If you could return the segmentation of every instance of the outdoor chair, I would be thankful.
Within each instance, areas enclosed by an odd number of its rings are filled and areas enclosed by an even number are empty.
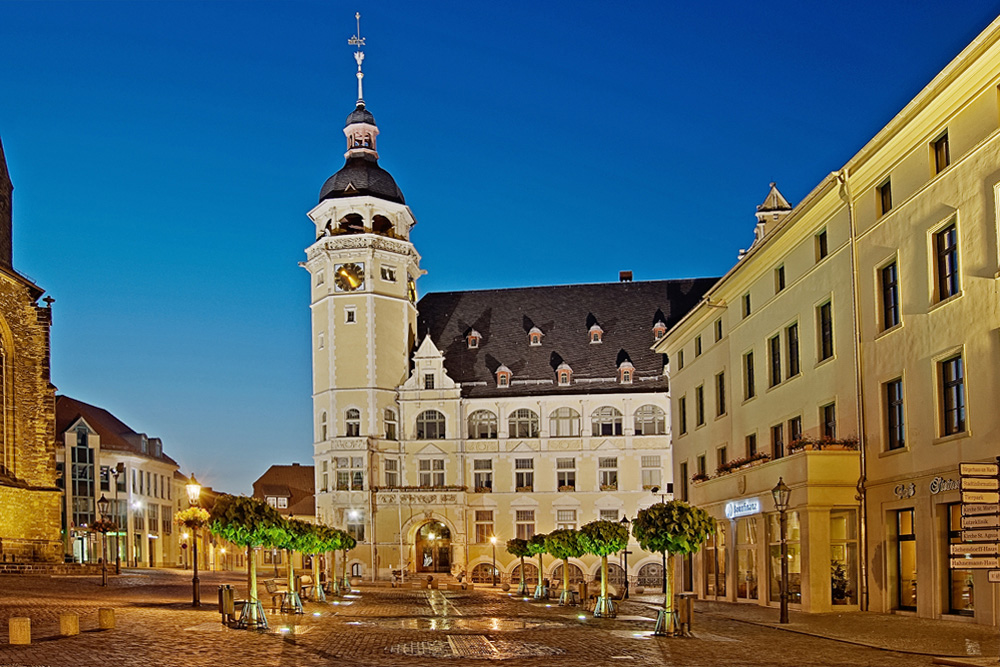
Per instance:
[[[283,586],[275,580],[271,579],[264,582],[267,592],[271,597],[273,609],[278,609],[284,604],[288,591],[287,586]]]

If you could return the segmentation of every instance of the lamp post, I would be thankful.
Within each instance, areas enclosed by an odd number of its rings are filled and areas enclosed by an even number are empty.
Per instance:
[[[118,494],[119,490],[118,485],[119,476],[125,472],[125,466],[124,462],[118,462],[116,466],[110,471],[114,478],[115,488],[115,515],[116,519],[115,524],[121,518]],[[116,575],[121,575],[120,538],[121,526],[117,526],[115,533],[116,541],[115,545],[116,563],[115,567]]]
[[[624,586],[623,599],[629,599],[629,589],[630,587],[628,571],[628,556],[631,552],[628,550],[628,546],[626,542],[626,546],[623,552],[624,560],[623,568],[625,579]],[[627,516],[623,516],[620,522],[626,529],[628,535],[630,536],[630,527],[631,521]]]
[[[666,553],[665,551],[661,553],[662,563],[661,586],[662,588],[661,593],[666,596],[667,588],[667,574]],[[666,492],[660,493],[662,487],[654,486],[649,490],[655,495],[660,495],[661,499],[661,504],[665,504],[665,498]]]
[[[193,591],[192,606],[196,607],[200,606],[200,584],[198,574],[197,537],[199,529],[196,527],[192,529],[192,540],[193,576],[192,581]],[[196,480],[192,472],[186,488],[189,501],[191,507],[198,507],[200,498],[201,486]]]
[[[787,525],[787,512],[790,495],[790,489],[780,476],[778,483],[772,490],[772,494],[776,509],[779,513],[780,535],[781,575],[780,614],[779,623],[785,624],[789,623],[788,610],[788,566]]]
[[[496,588],[497,582],[496,555],[496,546],[497,540],[496,536],[491,536],[490,540],[492,547],[492,587]]]
[[[103,494],[97,502],[98,511],[101,517],[100,523],[102,536],[102,587],[108,586],[107,564],[107,531],[108,511],[110,503]]]

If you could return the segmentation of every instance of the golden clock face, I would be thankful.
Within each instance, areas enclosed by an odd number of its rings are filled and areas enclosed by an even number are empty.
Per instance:
[[[416,301],[416,291],[415,282],[411,276],[407,282],[407,292],[409,300],[413,303],[417,302]]]
[[[364,283],[364,268],[362,264],[348,263],[336,267],[335,272],[335,283],[338,289],[344,291],[354,291],[360,289]]]

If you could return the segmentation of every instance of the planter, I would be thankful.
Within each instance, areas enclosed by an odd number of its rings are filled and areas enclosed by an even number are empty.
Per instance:
[[[559,492],[574,492],[575,490],[575,486],[560,486],[558,489]]]
[[[533,487],[529,486],[524,486],[520,487],[516,487],[516,492],[521,493],[529,493],[533,492]]]

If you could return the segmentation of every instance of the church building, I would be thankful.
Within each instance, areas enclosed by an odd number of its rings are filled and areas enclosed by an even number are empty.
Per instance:
[[[317,519],[349,530],[360,542],[350,555],[353,576],[387,580],[395,569],[410,573],[466,574],[477,582],[492,582],[494,553],[501,581],[517,580],[519,561],[506,553],[505,541],[604,519],[624,522],[671,490],[668,382],[665,357],[650,348],[699,301],[714,279],[633,281],[626,271],[616,283],[447,292],[417,296],[421,257],[410,237],[416,220],[392,176],[379,165],[378,127],[361,94],[363,52],[358,49],[358,104],[346,119],[346,164],[322,186],[318,205],[309,212],[316,234],[304,264],[311,278],[314,429]],[[627,569],[632,581],[660,586],[660,555],[644,553],[633,541]],[[572,578],[594,578],[600,560],[592,557],[572,561]],[[546,559],[544,577],[561,577],[561,564]],[[625,562],[612,566],[612,579],[624,579]],[[533,581],[539,574],[533,563],[524,573]]]
[[[12,253],[12,187],[3,150],[0,143],[0,413],[0,562],[60,561],[62,552],[60,536],[60,509],[61,493],[55,483],[55,458],[50,444],[53,440],[55,407],[54,388],[50,381],[50,341],[51,307],[37,303],[45,291],[14,269]]]

